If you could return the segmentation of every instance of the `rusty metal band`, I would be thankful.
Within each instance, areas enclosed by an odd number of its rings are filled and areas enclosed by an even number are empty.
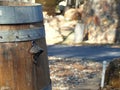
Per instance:
[[[39,90],[52,90],[52,85],[50,80],[50,84],[42,89]]]
[[[0,30],[0,42],[17,42],[26,41],[30,41],[38,39],[45,37],[45,32],[44,27],[41,27],[37,28],[23,30]]]

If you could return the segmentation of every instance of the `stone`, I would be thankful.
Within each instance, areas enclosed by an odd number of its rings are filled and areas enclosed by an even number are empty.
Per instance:
[[[68,34],[67,37],[63,42],[63,44],[72,45],[73,45],[74,41],[73,43],[74,39],[74,33],[72,32]]]
[[[119,13],[120,5],[120,1],[116,0],[112,1],[108,0],[92,0],[93,2],[92,4],[91,0],[84,0],[84,3],[78,8],[77,9],[73,8],[67,10],[64,15],[62,15],[50,16],[47,12],[43,12],[45,25],[46,35],[48,45],[49,44],[56,44],[60,43],[67,44],[74,44],[75,36],[75,27],[77,23],[78,19],[81,19],[85,27],[84,30],[84,35],[82,35],[82,39],[81,39],[80,43],[84,43],[84,42],[96,44],[96,43],[101,44],[107,44],[120,43],[120,24],[119,17],[120,19]]]
[[[84,4],[84,8],[82,14],[82,19],[84,22],[87,29],[84,30],[88,30],[85,32],[88,32],[88,39],[87,39],[89,43],[116,43],[116,42],[119,43],[120,41],[120,36],[119,38],[120,34],[120,29],[118,28],[120,24],[119,25],[120,21],[119,22],[120,15],[119,17],[120,10],[119,12],[120,8],[120,1],[118,0],[112,0],[114,1],[106,0],[85,0]]]
[[[108,86],[112,88],[117,89],[119,88],[120,90],[120,58],[116,59],[114,59],[114,60],[110,62],[107,68],[105,78],[105,82],[106,86]]]
[[[76,26],[77,21],[66,21],[63,15],[51,16],[48,15],[47,12],[43,12],[44,18],[44,22],[46,34],[46,41],[48,45],[58,44],[61,43],[68,44],[72,44],[74,39],[74,33],[73,35],[74,29],[75,24]]]
[[[49,23],[47,20],[44,24],[45,25],[46,37],[46,41],[48,45],[52,45],[63,41],[63,37],[62,39],[60,32],[59,34],[59,27],[57,27],[58,25],[57,26],[58,20],[56,19],[52,19],[52,21],[51,19]]]
[[[66,20],[70,21],[74,20],[78,20],[78,19],[80,15],[80,14],[77,9],[71,8],[72,9],[68,9],[67,12],[66,10],[64,15],[65,19]]]

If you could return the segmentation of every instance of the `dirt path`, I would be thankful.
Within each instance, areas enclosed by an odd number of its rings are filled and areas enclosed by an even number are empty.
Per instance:
[[[101,63],[88,60],[84,61],[80,59],[65,59],[53,58],[49,58],[50,72],[52,82],[52,86],[53,90],[97,90],[99,87],[101,75],[101,71],[102,65]]]

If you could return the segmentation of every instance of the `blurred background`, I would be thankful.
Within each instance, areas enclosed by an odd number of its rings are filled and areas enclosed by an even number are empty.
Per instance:
[[[118,90],[120,89],[120,85],[116,83],[120,83],[120,73],[119,75],[120,69],[119,65],[120,57],[120,0],[5,0],[8,1],[19,1],[26,2],[39,3],[42,5],[43,9],[43,13],[44,23],[46,34],[46,42],[48,46],[48,54],[49,64],[53,90],[96,90],[100,89],[101,85],[102,71],[102,65],[103,65],[102,61],[107,61],[108,66],[110,61],[116,60],[116,63],[111,64],[109,65],[113,65],[107,69],[107,77],[105,84],[104,90]],[[113,77],[114,75],[118,77],[113,79],[109,78],[108,77]],[[112,70],[113,74],[109,73],[108,74],[109,70]],[[119,66],[117,67],[112,67],[115,65]],[[115,59],[118,58],[117,60]]]

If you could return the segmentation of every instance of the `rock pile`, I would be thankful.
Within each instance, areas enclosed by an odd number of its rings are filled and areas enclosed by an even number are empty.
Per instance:
[[[65,17],[62,15],[52,16],[46,15],[48,14],[44,12],[44,22],[46,33],[46,40],[48,45],[56,44],[61,43],[67,42],[66,41],[66,39],[68,39],[67,43],[73,43],[73,41],[74,33],[73,35],[74,29],[75,24],[76,26],[77,21],[74,20],[70,21],[66,21]]]
[[[82,17],[82,18],[86,25],[86,31],[88,32],[87,35],[88,33],[88,38],[89,42],[96,43],[109,43],[120,42],[120,35],[119,31],[120,32],[119,26],[120,20],[119,22],[120,15],[119,17],[120,11],[120,1],[118,0],[112,0],[114,1],[108,0],[85,0],[84,5],[84,11]]]
[[[81,13],[77,10],[79,9],[70,8],[72,9],[67,10],[64,15],[65,19],[68,21],[75,20],[79,20],[77,19],[81,18]]]
[[[83,86],[91,83],[93,82],[89,80],[94,80],[96,76],[98,78],[97,80],[99,81],[94,81],[94,86],[96,85],[97,88],[99,88],[100,79],[101,67],[102,66],[101,63],[89,61],[85,61],[77,59],[63,59],[51,58],[49,63],[50,65],[50,75],[52,80],[52,84],[53,90],[76,90],[76,89],[71,89],[74,88],[81,88],[77,90],[81,90],[83,84]],[[94,88],[96,87],[91,86]],[[80,86],[81,84],[81,87],[78,86]]]
[[[85,24],[84,41],[88,43],[111,43],[119,43],[120,41],[120,5],[120,1],[118,0],[112,0],[114,1],[108,0],[84,0],[84,2],[78,9],[74,9],[72,8],[66,11],[64,15],[48,16],[45,12],[44,14],[45,26],[46,32],[46,36],[47,42],[48,44],[65,43],[69,44],[74,43],[74,30],[77,23],[77,20],[80,19],[82,20],[83,24]]]

